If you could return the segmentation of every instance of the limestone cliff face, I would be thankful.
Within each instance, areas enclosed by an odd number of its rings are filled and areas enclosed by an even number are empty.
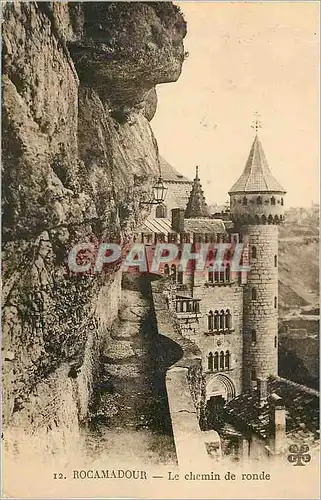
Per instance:
[[[72,432],[77,432],[76,421],[85,420],[100,339],[106,336],[117,311],[120,295],[120,273],[116,266],[103,275],[81,276],[68,273],[65,263],[68,252],[74,244],[85,241],[129,241],[133,228],[144,216],[138,204],[149,197],[152,181],[158,174],[159,158],[157,144],[149,124],[158,104],[154,85],[175,80],[179,77],[184,56],[183,43],[186,27],[179,10],[168,2],[120,3],[88,2],[82,3],[22,2],[6,4],[3,14],[3,136],[2,140],[3,260],[3,350],[5,386],[4,423],[10,428],[35,430],[41,427],[44,432],[60,427],[63,420]]]

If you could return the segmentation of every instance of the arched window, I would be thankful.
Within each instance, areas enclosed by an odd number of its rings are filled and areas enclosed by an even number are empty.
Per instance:
[[[244,195],[243,200],[243,205],[247,205],[247,199]]]
[[[157,205],[155,214],[156,216],[156,218],[166,218],[167,216],[167,209],[165,205],[159,204],[161,205]]]
[[[209,267],[208,274],[208,281],[212,283],[214,282],[214,273],[212,265]]]
[[[277,297],[274,297],[274,308],[277,308]]]
[[[220,353],[220,370],[224,370],[224,362],[225,358],[224,353],[222,350]]]
[[[200,311],[200,303],[199,301],[195,301],[193,304],[193,308],[195,313],[199,313]]]
[[[169,274],[169,268],[168,264],[165,264],[164,269],[164,275],[168,276]]]
[[[228,350],[227,349],[225,356],[225,369],[229,370],[230,368],[230,354]]]
[[[277,348],[277,336],[275,336],[274,339],[274,347]]]
[[[219,322],[219,329],[224,331],[225,327],[225,315],[224,310],[222,310],[220,311]]]
[[[219,282],[219,272],[220,271],[216,270],[214,272],[214,282],[217,283]]]
[[[257,370],[253,369],[251,371],[251,380],[254,381],[256,380],[256,371]]]
[[[231,314],[229,309],[227,309],[226,312],[226,327],[229,331],[232,327]]]
[[[257,205],[262,205],[262,198],[263,197],[259,196],[257,198]]]
[[[256,246],[252,246],[251,252],[251,256],[252,258],[256,258],[257,256],[257,251]]]
[[[256,330],[251,330],[251,340],[252,344],[256,344],[257,338],[256,334]]]
[[[275,255],[274,258],[274,267],[277,267],[277,255]]]
[[[276,205],[276,200],[274,196],[271,198],[271,205]]]
[[[216,310],[215,309],[214,316],[214,329],[215,331],[219,330],[219,312]]]
[[[179,284],[183,284],[183,278],[184,272],[183,274],[182,266],[180,265],[178,266],[177,279],[177,283]]]
[[[281,198],[281,204],[283,207],[284,203],[283,198]]]
[[[225,279],[228,283],[230,280],[230,265],[228,262],[225,267]]]
[[[256,288],[252,288],[252,300],[257,300],[257,293]]]
[[[208,329],[209,331],[213,331],[213,311],[211,311],[213,310],[209,311],[208,318]]]
[[[213,355],[211,351],[208,356],[208,369],[209,371],[213,371]]]
[[[218,357],[218,352],[215,352],[214,357],[214,372],[216,369],[216,372],[219,368]]]
[[[268,224],[272,224],[273,222],[273,216],[270,214],[268,217]]]
[[[176,281],[177,275],[176,265],[174,264],[172,264],[171,267],[171,277],[172,277],[174,281]]]

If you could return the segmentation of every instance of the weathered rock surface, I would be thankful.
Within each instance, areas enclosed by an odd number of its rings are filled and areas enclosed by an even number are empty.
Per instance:
[[[131,3],[77,2],[21,2],[6,4],[3,10],[3,136],[2,140],[3,260],[3,349],[11,355],[4,357],[4,434],[6,446],[15,450],[15,436],[23,429],[32,434],[41,429],[47,437],[53,428],[68,428],[77,433],[77,421],[86,421],[87,409],[101,344],[119,310],[121,277],[117,267],[108,268],[103,275],[80,276],[71,274],[66,267],[67,254],[74,244],[81,242],[115,241],[125,243],[130,241],[132,229],[146,213],[142,213],[138,203],[149,196],[151,185],[158,172],[159,158],[157,144],[148,121],[154,116],[157,103],[155,84],[177,80],[183,60],[183,43],[186,27],[179,10],[169,2],[135,2]]]

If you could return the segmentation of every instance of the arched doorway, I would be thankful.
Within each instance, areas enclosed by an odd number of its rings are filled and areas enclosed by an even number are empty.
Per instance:
[[[217,373],[209,378],[206,384],[206,397],[207,401],[213,397],[221,397],[227,402],[235,397],[235,387],[231,379],[227,376],[221,373]]]
[[[206,419],[208,427],[219,431],[225,425],[225,414],[224,407],[226,403],[235,397],[235,388],[233,383],[230,378],[223,374],[219,373],[212,376],[207,380],[206,387]]]

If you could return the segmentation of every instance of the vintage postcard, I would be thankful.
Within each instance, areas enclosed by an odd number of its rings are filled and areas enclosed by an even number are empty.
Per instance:
[[[319,395],[319,2],[210,2],[3,1],[2,12],[2,498],[170,498],[269,499],[318,498],[320,484]]]

